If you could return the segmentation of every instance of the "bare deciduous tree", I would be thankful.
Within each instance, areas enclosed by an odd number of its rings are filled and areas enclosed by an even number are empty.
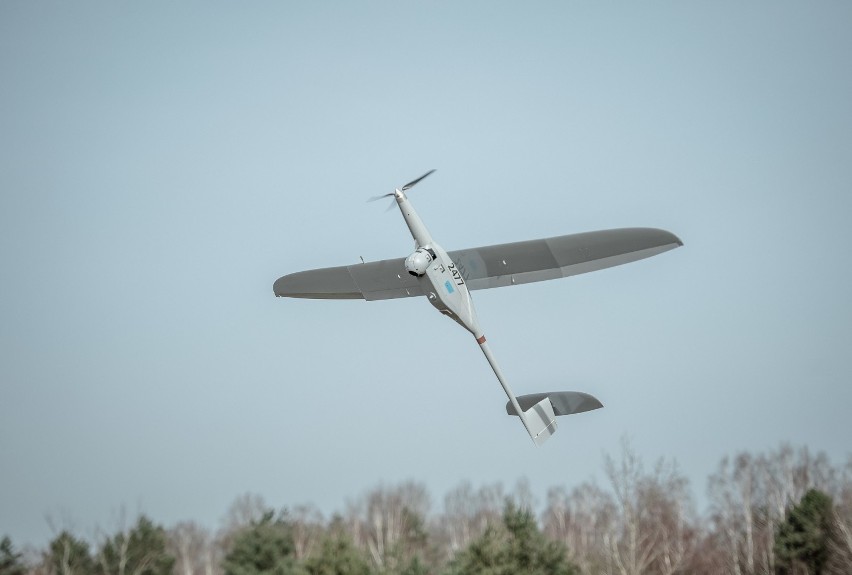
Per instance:
[[[316,507],[312,505],[307,504],[294,507],[292,511],[288,514],[293,526],[293,535],[295,551],[295,557],[299,562],[310,556],[322,535],[323,529],[323,520],[322,515]]]
[[[266,512],[270,510],[261,495],[250,493],[246,493],[237,497],[230,505],[224,520],[224,529],[227,531],[235,531],[241,528],[261,520]]]
[[[191,521],[177,523],[168,533],[168,539],[170,552],[175,558],[175,575],[219,575],[221,571],[220,565],[222,556],[221,548],[208,530]]]
[[[443,542],[446,550],[445,558],[448,558],[469,545],[474,540],[482,535],[489,525],[494,525],[500,522],[505,498],[503,487],[499,484],[486,485],[474,490],[470,482],[463,482],[444,496],[444,513],[437,519],[434,530]]]
[[[713,526],[718,533],[723,534],[720,540],[725,550],[726,570],[735,575],[761,573],[775,572],[774,540],[777,527],[783,520],[788,509],[799,501],[809,489],[818,489],[837,498],[840,492],[836,473],[823,452],[813,456],[806,447],[796,450],[784,443],[777,450],[756,456],[746,453],[737,454],[733,459],[724,457],[717,472],[709,478],[709,491]]]
[[[379,487],[367,493],[359,503],[349,506],[348,521],[355,543],[367,550],[375,566],[380,569],[392,570],[402,561],[408,560],[418,551],[415,531],[422,531],[429,506],[428,492],[421,483],[407,482],[391,488]]]
[[[566,545],[570,560],[579,566],[583,573],[594,574],[606,572],[607,559],[606,536],[611,531],[616,512],[612,496],[593,483],[584,483],[568,492],[564,487],[552,488],[548,491],[547,498],[548,502],[542,520],[545,535]]]
[[[682,569],[694,547],[695,531],[691,501],[687,490],[688,484],[685,478],[678,473],[675,465],[661,460],[655,465],[652,472],[646,473],[642,462],[625,440],[623,444],[621,461],[617,463],[610,457],[605,457],[605,471],[614,495],[615,515],[603,537],[609,560],[608,570],[623,575],[639,575],[652,572],[670,575]]]
[[[830,562],[830,570],[834,573],[852,573],[852,455],[850,455],[845,466],[840,475],[839,490],[835,500],[835,511],[833,519],[834,536],[831,546],[832,558]]]

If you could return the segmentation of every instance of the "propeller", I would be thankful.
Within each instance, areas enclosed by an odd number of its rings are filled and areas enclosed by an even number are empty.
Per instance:
[[[419,182],[427,177],[437,170],[433,169],[416,179],[404,185],[401,189],[401,191],[406,191],[411,188]]]
[[[412,188],[418,183],[436,171],[434,168],[416,179],[406,184],[400,188],[399,187],[399,191],[406,191]],[[395,195],[395,192],[382,195],[370,197],[367,202],[373,202],[385,198],[390,197]],[[391,206],[385,211],[389,211],[393,207],[393,203]]]

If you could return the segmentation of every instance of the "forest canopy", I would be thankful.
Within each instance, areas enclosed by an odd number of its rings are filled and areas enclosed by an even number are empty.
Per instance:
[[[648,467],[626,442],[619,457],[604,457],[604,483],[586,482],[572,488],[557,486],[549,489],[544,503],[537,505],[524,479],[508,492],[499,483],[477,487],[465,482],[444,495],[441,509],[434,512],[430,495],[423,484],[411,482],[373,488],[327,519],[311,504],[274,510],[259,495],[241,495],[232,504],[220,529],[215,531],[188,520],[167,527],[144,515],[90,540],[70,529],[59,530],[45,548],[19,547],[8,537],[0,537],[0,575],[288,575],[423,575],[582,574],[657,575],[735,573],[822,574],[852,574],[852,457],[842,466],[834,466],[824,454],[785,445],[766,453],[741,453],[723,459],[707,482],[709,504],[703,514],[696,511],[691,487],[674,462],[661,460]]]

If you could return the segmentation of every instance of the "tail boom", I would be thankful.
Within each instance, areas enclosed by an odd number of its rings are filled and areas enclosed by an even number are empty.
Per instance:
[[[522,409],[516,397],[509,386],[494,358],[484,336],[480,334],[476,339],[509,400],[509,404],[516,414],[520,414],[520,419],[531,438],[538,447],[542,444],[557,430],[556,415],[550,400],[546,397],[536,402],[526,410]]]

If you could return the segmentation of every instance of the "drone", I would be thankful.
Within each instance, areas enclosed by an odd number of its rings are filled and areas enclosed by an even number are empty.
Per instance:
[[[547,392],[515,396],[494,357],[478,321],[470,291],[516,285],[566,277],[607,268],[654,256],[683,245],[680,239],[668,231],[652,228],[623,228],[572,234],[543,239],[522,241],[447,252],[433,238],[408,199],[406,192],[435,171],[434,169],[390,193],[374,197],[370,201],[392,197],[398,206],[415,242],[415,251],[405,258],[366,262],[350,265],[309,270],[285,275],[274,282],[273,291],[277,297],[324,299],[363,299],[368,301],[423,296],[441,313],[458,323],[473,335],[509,400],[506,405],[507,414],[519,417],[530,437],[538,447],[557,430],[556,417],[586,412],[603,407],[602,403],[590,394],[573,391]]]

